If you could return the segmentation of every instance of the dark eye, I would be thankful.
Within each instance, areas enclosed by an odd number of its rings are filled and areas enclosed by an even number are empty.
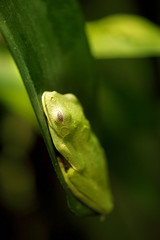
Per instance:
[[[60,122],[63,122],[63,115],[59,110],[57,113],[57,117]]]

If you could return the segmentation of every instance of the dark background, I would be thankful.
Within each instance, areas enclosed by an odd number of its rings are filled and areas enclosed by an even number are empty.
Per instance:
[[[160,239],[160,209],[159,205],[160,199],[160,87],[160,63],[159,58],[130,59],[94,60],[97,71],[99,97],[97,101],[99,108],[99,115],[95,116],[94,130],[99,137],[107,153],[111,184],[113,191],[115,206],[114,211],[108,216],[104,222],[100,222],[99,217],[77,217],[68,209],[65,194],[56,176],[43,140],[37,127],[25,117],[12,111],[0,102],[0,239],[65,239],[85,239],[89,240],[108,239],[123,239],[156,240]],[[80,3],[85,20],[95,20],[113,14],[121,13],[136,14],[145,17],[155,23],[160,24],[160,5],[159,1],[146,2],[129,0],[110,1],[102,0],[81,0]]]

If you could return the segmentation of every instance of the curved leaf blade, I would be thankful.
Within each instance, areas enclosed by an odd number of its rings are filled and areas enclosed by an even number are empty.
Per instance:
[[[33,0],[0,0],[0,28],[19,69],[41,128],[44,139],[57,174],[67,194],[69,204],[74,212],[80,215],[85,215],[92,212],[89,208],[85,206],[75,198],[66,185],[56,160],[52,142],[42,107],[41,100],[42,93],[47,90],[48,91],[56,90],[60,92],[74,92],[77,96],[83,90],[84,102],[87,98],[86,104],[91,104],[91,99],[93,99],[94,87],[94,75],[92,66],[92,62],[84,32],[84,25],[79,8],[75,0],[70,0],[66,2],[65,0],[58,1],[54,0]],[[91,87],[89,92],[87,86]]]

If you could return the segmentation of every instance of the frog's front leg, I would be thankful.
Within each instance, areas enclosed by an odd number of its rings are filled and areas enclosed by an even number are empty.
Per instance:
[[[83,159],[81,158],[80,153],[76,151],[76,150],[72,144],[64,144],[62,141],[57,147],[55,144],[55,146],[57,150],[60,154],[61,162],[65,162],[65,166],[66,165],[68,161],[68,166],[70,165],[74,170],[79,172],[83,171],[83,170],[85,167],[85,163]]]
[[[61,158],[65,159],[72,167],[74,169],[80,172],[81,171],[85,168],[85,163],[82,157],[81,157],[79,152],[78,152],[73,144],[66,142],[62,139],[63,140],[58,139],[56,135],[51,127],[49,127],[53,143],[55,147],[59,154],[59,155],[63,156]]]

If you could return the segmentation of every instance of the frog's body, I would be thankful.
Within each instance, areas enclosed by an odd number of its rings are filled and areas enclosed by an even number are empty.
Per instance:
[[[104,214],[109,212],[113,209],[112,197],[109,186],[105,154],[97,138],[91,130],[89,122],[85,117],[81,106],[77,98],[72,94],[66,94],[62,95],[54,91],[52,92],[44,92],[42,98],[43,108],[48,120],[49,128],[54,145],[57,150],[60,154],[58,158],[58,162],[65,180],[74,195],[84,203],[97,212]]]

